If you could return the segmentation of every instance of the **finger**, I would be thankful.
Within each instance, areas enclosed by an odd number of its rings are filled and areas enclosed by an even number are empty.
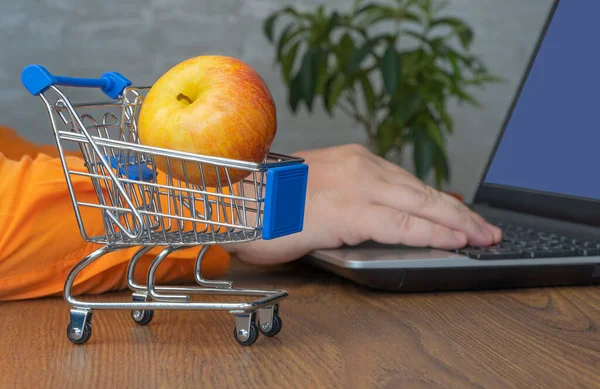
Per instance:
[[[496,226],[486,220],[480,215],[474,212],[474,217],[483,224],[485,228],[489,230],[492,234],[494,238],[494,243],[499,243],[502,239],[502,230]]]
[[[368,240],[372,240],[384,244],[401,244],[414,247],[430,247],[442,249],[454,249],[464,247],[467,242],[467,236],[462,232],[453,230],[420,217],[382,206],[370,205],[363,212],[348,217],[343,226],[342,240],[348,245],[355,245]]]
[[[461,201],[454,197],[446,193],[441,192],[441,195],[444,201],[457,208],[461,210],[466,210],[470,216],[476,220],[483,228],[492,234],[493,243],[497,243],[501,241],[502,233],[500,229],[490,223],[480,215],[468,207]]]
[[[372,189],[371,201],[377,204],[388,207],[426,219],[434,223],[442,225],[450,229],[464,232],[467,236],[470,244],[483,246],[492,244],[494,240],[493,234],[487,229],[483,225],[465,205],[451,196],[439,192],[430,187],[420,190],[407,185],[391,184],[384,182],[378,182],[379,187]]]
[[[500,242],[502,238],[502,234],[500,229],[490,223],[486,220],[475,213],[462,202],[455,197],[450,195],[447,193],[439,191],[438,195],[442,197],[445,202],[454,207],[461,212],[466,212],[478,222],[484,230],[484,233],[489,236],[491,234],[494,243]],[[421,181],[417,179],[411,180],[407,179],[400,174],[396,175],[381,175],[379,179],[390,184],[407,185],[418,191],[423,192],[431,191],[432,189]]]
[[[461,209],[466,209],[471,217],[475,219],[484,229],[492,235],[492,244],[499,243],[502,238],[502,231],[497,227],[493,225],[486,220],[480,215],[473,211],[460,201],[456,199],[456,198],[445,193],[442,193],[442,198],[447,202],[452,205]]]
[[[474,243],[482,245],[497,243],[501,241],[501,231],[496,227],[490,224],[485,220],[467,208],[464,204],[453,197],[439,191],[438,193],[446,203],[454,208],[457,212],[466,214],[476,221],[476,223],[470,223],[475,239]],[[368,158],[386,172],[392,173],[390,174],[383,174],[381,179],[389,183],[396,184],[407,185],[418,191],[431,191],[432,189],[428,187],[422,181],[399,166],[385,159],[374,154],[369,153]],[[476,239],[482,234],[486,237],[483,241]],[[457,225],[450,225],[451,228],[457,228]]]

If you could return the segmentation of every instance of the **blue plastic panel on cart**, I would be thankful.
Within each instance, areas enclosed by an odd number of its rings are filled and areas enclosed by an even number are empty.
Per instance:
[[[127,177],[128,179],[137,181],[140,180],[140,176],[139,171],[141,170],[142,175],[141,178],[144,181],[150,181],[154,179],[155,175],[152,169],[145,165],[139,163],[134,165],[134,158],[132,157],[129,158],[129,164],[124,164],[124,159],[122,155],[118,161],[116,157],[104,157],[110,162],[111,166],[115,169],[119,168],[119,173],[122,175]]]
[[[262,239],[266,240],[273,239],[302,231],[304,223],[304,215],[308,174],[308,165],[304,164],[291,165],[272,168],[267,171],[263,226]]]

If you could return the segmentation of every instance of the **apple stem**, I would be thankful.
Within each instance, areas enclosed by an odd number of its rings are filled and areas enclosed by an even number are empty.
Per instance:
[[[190,103],[190,105],[193,101],[187,96],[182,93],[179,93],[176,98],[177,98],[178,101],[182,101],[180,100],[184,99]]]

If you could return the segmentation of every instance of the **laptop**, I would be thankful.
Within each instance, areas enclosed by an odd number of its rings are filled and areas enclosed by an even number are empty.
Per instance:
[[[314,251],[308,258],[311,263],[347,279],[372,288],[393,291],[429,291],[516,288],[568,285],[596,285],[600,283],[600,50],[597,43],[599,29],[596,18],[600,13],[600,0],[570,0],[554,2],[518,89],[470,207],[503,230],[503,242],[492,247],[467,247],[454,251],[386,245],[370,242],[356,246]]]

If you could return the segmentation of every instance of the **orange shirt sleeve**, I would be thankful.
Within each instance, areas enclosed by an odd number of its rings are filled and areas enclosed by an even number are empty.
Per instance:
[[[46,153],[18,137],[8,141],[7,131],[0,128],[0,301],[41,297],[62,293],[65,278],[73,265],[101,246],[83,241],[75,217],[60,160],[51,154],[56,153],[50,147]],[[126,271],[129,260],[138,248],[131,248],[108,254],[84,269],[77,278],[74,289],[75,294],[108,292],[127,288]],[[194,262],[199,249],[195,247],[174,253],[160,265],[156,281],[162,283],[192,281]],[[208,278],[222,276],[229,266],[229,254],[220,246],[212,246],[203,262],[203,275]],[[97,202],[92,184],[87,177],[73,177],[73,187],[82,201]],[[95,234],[103,234],[103,224],[100,214],[91,209],[82,208],[81,212],[90,231]],[[140,262],[137,270],[142,284],[151,259],[160,251],[161,247],[151,250]],[[67,158],[70,165],[83,167],[83,160],[71,154]]]

